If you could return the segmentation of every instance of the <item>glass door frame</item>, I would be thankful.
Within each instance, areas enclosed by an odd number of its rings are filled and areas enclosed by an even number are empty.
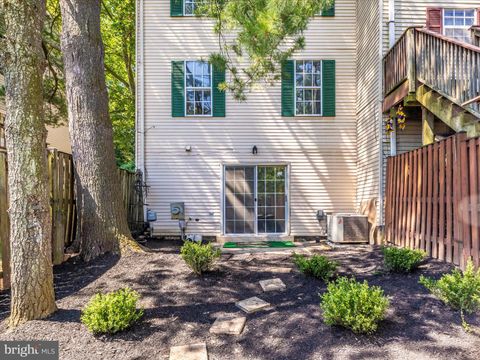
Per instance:
[[[221,190],[221,232],[223,236],[240,237],[273,237],[278,236],[278,237],[290,235],[290,175],[290,163],[273,162],[275,163],[222,163]],[[255,212],[254,233],[226,233],[226,205],[225,196],[226,174],[226,167],[254,167],[254,182]],[[285,232],[281,233],[258,233],[258,168],[263,166],[270,167],[281,166],[285,168]]]

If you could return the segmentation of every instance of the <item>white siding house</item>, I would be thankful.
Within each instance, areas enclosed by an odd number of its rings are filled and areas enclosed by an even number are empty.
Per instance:
[[[323,75],[324,87],[333,86],[333,97],[322,96],[324,116],[289,116],[282,106],[282,83],[255,89],[246,102],[238,103],[227,92],[222,116],[183,116],[190,104],[175,109],[179,99],[172,99],[178,88],[172,84],[178,76],[185,76],[191,66],[182,62],[204,59],[219,48],[210,20],[187,16],[171,16],[171,4],[178,0],[145,0],[138,3],[138,36],[137,166],[143,170],[148,188],[147,207],[157,213],[158,220],[153,224],[155,234],[179,234],[178,221],[171,220],[170,203],[185,202],[186,216],[200,220],[189,223],[188,232],[217,236],[244,233],[261,236],[268,232],[281,236],[317,236],[320,228],[315,212],[320,209],[331,212],[355,212],[357,147],[356,112],[356,45],[355,40],[356,0],[336,0],[334,16],[313,18],[306,33],[306,49],[291,59],[313,61],[333,70]],[[235,186],[235,201],[230,201],[228,192]],[[289,101],[290,111],[295,109],[293,91]],[[244,183],[235,182],[235,176],[248,178]],[[272,176],[276,176],[277,194],[273,190]],[[213,93],[213,115],[217,101]],[[177,65],[180,73],[171,74]],[[212,110],[199,107],[200,111],[208,112]],[[250,195],[258,199],[251,204]],[[277,172],[273,174],[272,166],[277,166]],[[289,70],[293,70],[295,64],[291,62]],[[211,76],[207,69],[202,75]],[[254,146],[258,152],[252,153]]]
[[[224,76],[214,69],[193,64],[219,49],[211,20],[188,16],[192,0],[138,0],[137,7],[137,107],[136,158],[138,168],[143,171],[148,189],[147,208],[157,213],[157,221],[153,222],[154,234],[179,234],[178,221],[171,219],[170,203],[185,203],[186,216],[198,220],[189,223],[188,232],[220,237],[238,234],[263,237],[267,232],[280,236],[314,236],[319,234],[320,228],[316,215],[317,209],[332,212],[354,212],[373,199],[377,200],[375,225],[382,227],[385,165],[385,157],[396,151],[403,152],[421,146],[421,121],[410,121],[406,129],[389,139],[384,133],[382,112],[383,88],[382,57],[408,26],[426,26],[428,8],[436,8],[436,16],[441,23],[439,30],[447,36],[461,36],[470,20],[465,20],[463,28],[453,29],[450,23],[463,10],[464,19],[474,10],[476,24],[480,23],[479,0],[452,1],[442,0],[336,0],[333,12],[312,19],[306,32],[306,48],[283,66],[282,81],[274,85],[256,88],[243,103],[236,102],[229,94],[218,94],[215,84]],[[303,116],[298,113],[297,91],[304,89],[293,82],[304,61],[310,61],[305,67],[319,82],[317,100],[302,106],[316,116]],[[204,80],[195,83],[195,76]]]

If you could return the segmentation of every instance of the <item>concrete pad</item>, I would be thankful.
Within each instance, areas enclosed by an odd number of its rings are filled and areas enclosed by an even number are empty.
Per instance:
[[[281,279],[277,278],[273,278],[275,279],[271,279],[259,281],[260,285],[262,288],[264,292],[273,291],[282,291],[286,289],[286,286]]]
[[[253,297],[241,301],[236,303],[236,306],[240,308],[242,310],[247,313],[253,313],[269,307],[270,305],[269,303],[257,297]]]
[[[210,333],[218,334],[239,335],[241,334],[244,328],[246,321],[246,317],[242,316],[229,315],[227,316],[218,317],[215,321],[210,329]]]
[[[199,343],[195,344],[180,346],[170,347],[170,355],[169,360],[208,360],[208,355],[206,345],[206,343]]]

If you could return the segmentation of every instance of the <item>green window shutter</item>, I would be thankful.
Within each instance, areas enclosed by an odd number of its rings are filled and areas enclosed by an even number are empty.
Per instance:
[[[335,15],[335,1],[333,1],[330,7],[322,11],[321,14],[322,17],[334,17]]]
[[[295,64],[294,60],[286,60],[282,65],[281,75],[282,83],[281,88],[281,92],[282,100],[281,98],[282,108],[282,116],[287,117],[293,117],[295,114],[294,106],[295,108],[294,87],[295,87],[294,70]]]
[[[171,87],[172,109],[172,117],[185,117],[185,103],[184,80],[184,61],[172,61],[172,78]]]
[[[182,17],[183,15],[183,10],[184,4],[183,0],[170,0],[170,4],[171,16],[174,17]]]
[[[225,82],[225,70],[222,70],[212,65],[212,69],[213,73],[212,76],[213,80],[212,87],[213,96],[212,94],[213,105],[213,109],[212,113],[213,117],[225,117],[226,109],[226,95],[225,91],[222,91],[218,89],[219,84]]]
[[[323,117],[332,117],[336,116],[336,65],[335,60],[322,60],[322,90],[323,94],[322,98],[323,106]]]

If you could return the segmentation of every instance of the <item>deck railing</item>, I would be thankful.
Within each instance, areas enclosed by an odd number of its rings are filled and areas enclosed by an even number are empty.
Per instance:
[[[465,108],[476,115],[480,116],[480,103],[477,99],[480,95],[480,47],[459,41],[422,28],[409,28],[383,58],[384,69],[384,95],[388,95],[403,82],[408,80],[410,92],[415,91],[418,82],[422,83],[446,97],[453,102]]]

